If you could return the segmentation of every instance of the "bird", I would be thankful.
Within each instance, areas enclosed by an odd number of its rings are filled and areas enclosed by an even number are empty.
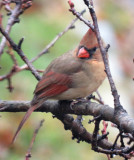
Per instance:
[[[92,94],[93,92],[97,90],[104,80],[106,76],[104,63],[102,57],[97,40],[95,33],[89,28],[85,35],[83,37],[79,44],[75,49],[63,54],[51,62],[45,70],[41,79],[38,83],[34,91],[34,96],[31,102],[31,106],[26,113],[23,118],[19,125],[15,134],[13,138],[12,143],[14,142],[19,132],[26,121],[30,116],[34,110],[40,107],[44,102],[45,101],[49,99],[64,100],[71,100],[79,98],[83,98],[87,96]],[[104,42],[103,41],[103,46],[105,46]]]

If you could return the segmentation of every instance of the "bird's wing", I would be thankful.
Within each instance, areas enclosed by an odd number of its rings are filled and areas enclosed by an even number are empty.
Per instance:
[[[17,130],[13,138],[12,143],[14,142],[18,134],[22,127],[33,111],[39,107],[47,98],[52,97],[61,93],[67,90],[68,89],[71,82],[69,75],[64,74],[60,73],[56,73],[52,71],[48,71],[39,82],[34,92],[35,93],[35,97],[33,99],[31,103],[32,103],[32,107],[29,108],[29,109],[23,118],[17,129]],[[38,101],[39,99],[39,103],[37,103]],[[35,101],[36,103],[33,102]]]
[[[82,63],[79,62],[77,63],[78,60],[72,56],[72,52],[68,52],[70,53],[66,53],[52,61],[45,71],[42,78],[37,85],[35,90],[34,93],[35,95],[32,101],[32,104],[38,103],[40,99],[49,98],[57,95],[67,90],[72,87],[72,75],[80,71],[81,69]]]
[[[47,72],[39,82],[37,85],[35,90],[34,93],[35,94],[37,99],[43,98],[48,97],[46,98],[52,97],[61,93],[67,90],[68,89],[70,84],[71,84],[71,80],[70,76],[62,73],[57,73],[53,71],[48,71],[50,72]]]

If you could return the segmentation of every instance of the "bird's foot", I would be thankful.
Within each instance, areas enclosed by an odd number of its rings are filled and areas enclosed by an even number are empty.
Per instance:
[[[82,103],[88,101],[84,98],[77,98],[77,99],[71,102],[70,106],[73,111],[73,106],[78,103]]]
[[[90,100],[95,98],[95,96],[91,94],[92,95],[90,95],[85,98],[89,101],[90,101]]]
[[[72,101],[70,105],[71,110],[73,110],[73,106],[77,103],[76,101]]]

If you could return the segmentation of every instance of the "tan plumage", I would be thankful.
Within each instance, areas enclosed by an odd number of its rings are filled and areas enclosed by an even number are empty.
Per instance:
[[[103,81],[105,79],[106,75],[104,71],[104,64],[102,60],[102,58],[98,45],[96,37],[94,33],[90,28],[83,38],[80,43],[74,50],[64,54],[53,61],[50,64],[45,71],[34,92],[34,97],[32,101],[31,102],[31,108],[28,110],[20,124],[13,139],[13,141],[14,141],[18,133],[25,122],[34,110],[41,106],[44,101],[48,99],[69,100],[86,97],[87,96],[91,94],[95,91],[96,91]]]

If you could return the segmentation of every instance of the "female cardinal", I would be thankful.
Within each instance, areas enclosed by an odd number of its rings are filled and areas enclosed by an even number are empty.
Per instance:
[[[34,97],[32,101],[31,102],[31,106],[23,118],[15,134],[12,142],[14,141],[17,135],[25,122],[29,117],[33,111],[41,106],[45,100],[49,99],[66,100],[70,100],[78,98],[82,98],[87,96],[91,94],[95,91],[96,91],[103,81],[105,79],[106,75],[104,71],[104,65],[95,34],[91,29],[89,29],[75,50],[68,52],[57,58],[53,61],[51,63],[47,68],[44,73],[41,80],[38,83],[34,92]]]

